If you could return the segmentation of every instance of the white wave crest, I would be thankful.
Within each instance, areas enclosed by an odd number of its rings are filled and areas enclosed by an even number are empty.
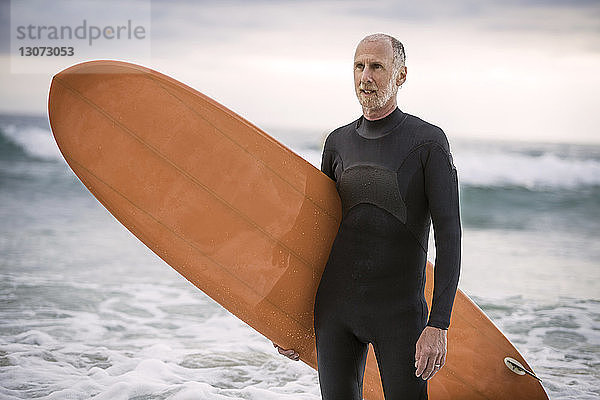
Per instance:
[[[519,153],[493,153],[483,154],[470,151],[465,153],[455,152],[454,159],[459,175],[460,182],[467,185],[488,186],[518,186],[532,189],[555,188],[573,188],[583,186],[593,186],[600,185],[600,161],[592,159],[585,159],[563,158],[551,153],[535,156]]]
[[[29,156],[40,159],[52,161],[55,160],[61,160],[62,156],[58,147],[50,131],[34,126],[18,126],[12,125],[1,126],[6,138],[21,148]]]

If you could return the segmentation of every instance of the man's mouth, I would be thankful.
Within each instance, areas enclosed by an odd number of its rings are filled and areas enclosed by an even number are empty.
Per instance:
[[[360,89],[362,93],[369,95],[370,94],[375,93],[375,90],[372,90]]]

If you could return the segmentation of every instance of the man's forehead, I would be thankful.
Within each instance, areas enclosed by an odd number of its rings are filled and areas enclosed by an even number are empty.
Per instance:
[[[355,54],[355,60],[359,58],[380,59],[380,60],[391,59],[393,58],[393,50],[390,41],[384,38],[380,39],[370,40],[364,40],[359,43],[356,49]]]

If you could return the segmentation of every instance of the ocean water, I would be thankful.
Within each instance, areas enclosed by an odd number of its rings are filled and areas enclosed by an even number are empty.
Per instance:
[[[0,399],[243,399],[320,399],[316,373],[301,362],[293,362],[277,354],[269,341],[238,320],[182,278],[127,231],[89,194],[63,161],[52,138],[45,118],[0,116]],[[543,383],[551,399],[597,399],[600,395],[600,180],[600,146],[565,144],[519,143],[465,140],[449,137],[459,174],[463,233],[463,260],[460,287],[483,309],[526,358]],[[273,130],[275,136],[315,165],[320,164],[320,135]],[[435,257],[433,242],[429,259]]]

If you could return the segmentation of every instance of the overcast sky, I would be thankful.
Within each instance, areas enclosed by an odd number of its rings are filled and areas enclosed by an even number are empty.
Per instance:
[[[542,141],[589,142],[600,143],[600,100],[600,1],[536,0],[380,1],[376,2],[356,1],[140,1],[118,2],[123,18],[143,18],[131,10],[148,10],[150,17],[150,53],[113,57],[143,64],[175,78],[210,96],[265,129],[318,133],[327,132],[358,117],[360,110],[353,91],[352,61],[355,45],[367,34],[383,31],[399,38],[406,47],[408,76],[398,98],[399,108],[442,127],[449,136]],[[10,4],[4,0],[1,7],[0,80],[0,113],[45,114],[49,81],[59,68],[49,65],[45,73],[27,74],[10,70]],[[63,17],[70,11],[59,7],[45,7],[44,15]],[[110,9],[89,2],[96,16]],[[81,16],[71,15],[74,24],[81,21]],[[31,13],[39,12],[39,6],[32,3]],[[110,53],[100,52],[95,57],[111,57]]]

